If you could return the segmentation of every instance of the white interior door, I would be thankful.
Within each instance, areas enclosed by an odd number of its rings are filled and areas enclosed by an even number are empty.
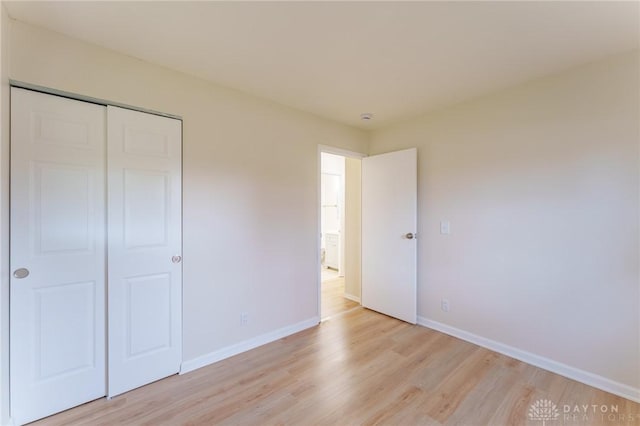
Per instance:
[[[417,319],[416,271],[417,187],[417,149],[411,149],[363,158],[362,163],[362,293],[361,298],[363,306],[390,316],[415,324]]]
[[[109,397],[179,372],[181,357],[181,122],[174,119],[108,106],[108,227],[109,249],[108,253],[109,327]]]
[[[17,424],[23,424],[89,401],[105,395],[105,181],[105,107],[20,89],[11,88],[11,213],[10,260],[12,275],[10,286],[10,359],[11,415]]]

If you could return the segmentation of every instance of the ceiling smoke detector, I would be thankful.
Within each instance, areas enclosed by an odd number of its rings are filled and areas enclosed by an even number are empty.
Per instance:
[[[364,121],[369,121],[373,119],[373,114],[371,113],[362,113],[360,116],[361,120]]]

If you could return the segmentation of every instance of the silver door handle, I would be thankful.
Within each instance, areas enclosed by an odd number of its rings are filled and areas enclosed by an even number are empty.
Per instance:
[[[410,240],[415,238],[416,237],[414,233],[408,232],[410,233],[405,234],[405,238]]]
[[[182,257],[178,255],[174,256],[172,256],[171,261],[174,263],[180,263],[182,259]]]
[[[28,269],[24,268],[19,268],[14,271],[13,276],[18,279],[22,279],[27,277],[28,276],[30,272]]]

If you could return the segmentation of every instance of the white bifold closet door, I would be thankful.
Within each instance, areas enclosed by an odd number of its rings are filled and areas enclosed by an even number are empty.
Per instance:
[[[107,107],[12,87],[11,96],[11,230],[10,370],[11,416],[15,424],[23,424],[107,395],[112,396],[178,372],[181,358],[181,121],[119,108]]]
[[[108,395],[113,396],[178,372],[181,359],[181,121],[110,106],[107,109],[108,133],[108,254],[109,270],[108,285],[109,365]]]

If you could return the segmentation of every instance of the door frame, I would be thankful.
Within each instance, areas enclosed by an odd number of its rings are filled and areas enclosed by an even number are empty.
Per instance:
[[[317,213],[316,248],[316,273],[317,295],[317,313],[319,323],[322,319],[321,308],[321,285],[322,281],[321,276],[322,272],[321,257],[321,215],[322,207],[321,203],[322,177],[321,158],[323,153],[338,155],[348,158],[357,159],[367,158],[367,154],[326,145],[319,144],[317,150],[317,190],[316,209]],[[348,267],[345,264],[345,272]]]

